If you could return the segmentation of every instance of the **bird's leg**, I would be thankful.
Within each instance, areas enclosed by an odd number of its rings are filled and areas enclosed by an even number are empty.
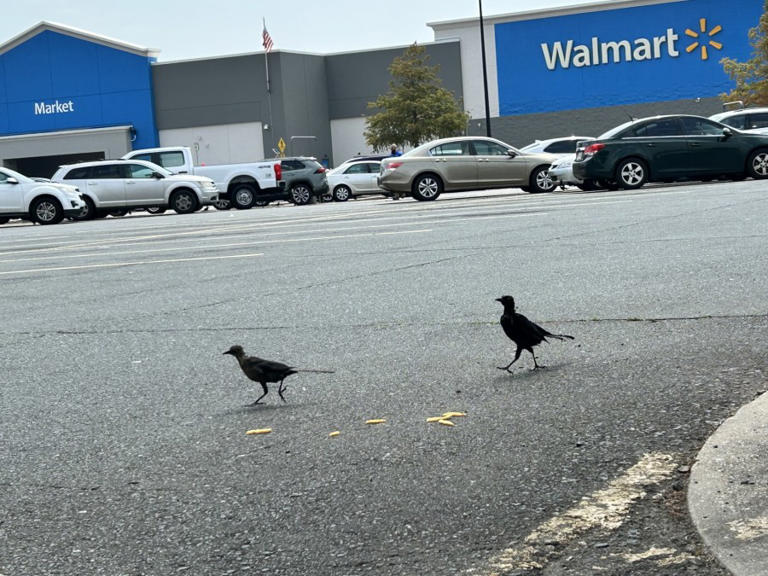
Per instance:
[[[260,400],[266,396],[268,392],[268,388],[267,384],[262,382],[261,384],[263,389],[263,394],[254,402],[250,405],[256,405],[260,403]]]
[[[285,397],[284,399],[283,393],[287,388],[287,386],[284,386],[283,381],[284,383],[284,379],[282,380],[281,380],[279,384],[278,393],[283,402],[286,402]]]
[[[545,366],[541,365],[538,364],[536,360],[535,355],[531,349],[531,353],[534,361],[534,369],[532,370],[536,370],[540,368],[546,368]]]
[[[518,347],[514,358],[506,367],[497,367],[498,369],[503,370],[510,372],[509,368],[518,360],[521,354],[522,350],[522,348]]]

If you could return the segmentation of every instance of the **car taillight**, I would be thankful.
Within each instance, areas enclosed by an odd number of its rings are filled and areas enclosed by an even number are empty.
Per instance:
[[[595,154],[600,150],[604,149],[606,144],[600,143],[595,144],[591,144],[587,146],[584,150],[584,156],[591,156]]]
[[[276,163],[275,165],[274,163],[274,171],[276,180],[278,181],[282,179],[282,170],[281,165],[280,163]]]
[[[321,174],[326,172],[328,170],[324,167],[320,166],[315,172],[315,174]]]
[[[401,166],[402,166],[403,162],[391,162],[386,165],[386,169],[391,170],[393,170]]]

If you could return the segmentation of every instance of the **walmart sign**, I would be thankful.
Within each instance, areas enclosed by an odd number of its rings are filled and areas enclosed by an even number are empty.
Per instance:
[[[742,60],[751,57],[751,48],[747,36],[749,28],[757,25],[763,7],[754,0],[671,0],[666,3],[499,24],[495,28],[500,114],[509,115],[668,100],[717,96],[731,88],[731,81],[723,72],[719,61],[724,55]]]

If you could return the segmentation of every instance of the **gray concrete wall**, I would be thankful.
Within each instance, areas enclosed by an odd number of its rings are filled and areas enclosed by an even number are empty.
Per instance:
[[[547,113],[491,118],[492,135],[497,138],[514,146],[521,147],[536,140],[570,135],[591,136],[595,137],[612,128],[631,119],[663,114],[691,114],[706,116],[722,111],[721,101],[717,98],[706,98],[699,101],[691,100],[682,100],[596,108],[591,108]],[[486,135],[485,118],[470,120],[470,135]]]
[[[316,55],[285,53],[280,53],[280,74],[279,85],[274,83],[273,102],[279,99],[284,107],[280,123],[276,123],[276,130],[283,130],[281,135],[287,144],[286,155],[316,156],[320,161],[324,155],[331,155],[331,146],[330,123],[328,108],[325,57]]]
[[[368,103],[374,101],[381,94],[388,93],[391,77],[388,69],[394,59],[404,53],[406,47],[372,51],[326,55],[326,64],[329,114],[331,119],[358,117],[371,114]],[[452,92],[459,99],[463,98],[460,47],[458,42],[423,44],[429,56],[429,64],[439,66],[439,74],[443,87]]]
[[[262,121],[266,106],[266,89],[264,59],[261,54],[227,57],[152,65],[157,130],[256,121]]]

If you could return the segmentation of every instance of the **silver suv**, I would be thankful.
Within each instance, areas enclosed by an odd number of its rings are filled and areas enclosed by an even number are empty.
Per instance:
[[[154,163],[137,160],[112,160],[91,162],[61,166],[53,176],[52,181],[70,184],[78,187],[87,206],[76,218],[81,220],[141,208],[170,208],[181,214],[191,213],[206,205],[212,204],[217,200],[219,192],[213,180],[206,177],[190,175],[175,175]]]

